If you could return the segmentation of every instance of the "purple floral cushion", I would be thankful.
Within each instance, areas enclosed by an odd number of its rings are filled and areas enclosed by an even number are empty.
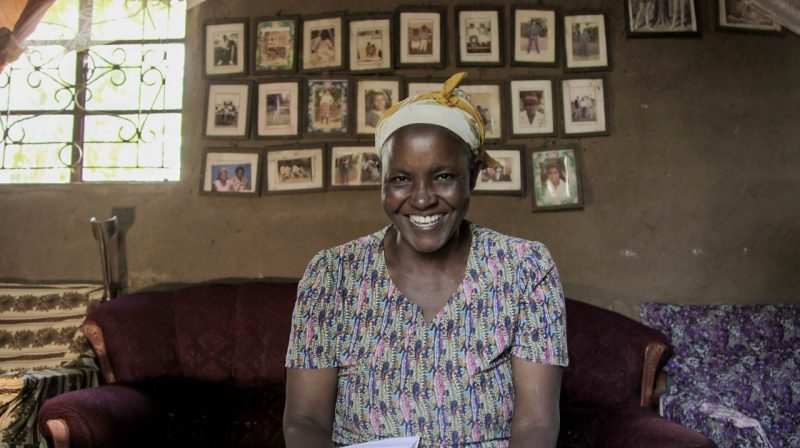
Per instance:
[[[756,305],[730,306],[644,304],[641,314],[643,323],[661,331],[670,338],[675,353],[665,367],[673,383],[668,393],[662,397],[661,406],[662,415],[704,433],[721,446],[749,446],[800,447],[800,379],[797,374],[800,363],[800,307],[793,305]]]

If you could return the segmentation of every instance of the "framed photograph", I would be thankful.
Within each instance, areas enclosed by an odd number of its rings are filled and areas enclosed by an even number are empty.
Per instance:
[[[356,133],[363,135],[374,135],[378,121],[383,113],[402,98],[401,86],[402,86],[401,78],[397,77],[385,78],[372,78],[358,79],[356,86]]]
[[[473,103],[480,113],[484,120],[485,130],[485,141],[490,142],[497,142],[505,139],[503,110],[501,106],[504,96],[501,82],[483,82],[480,84],[462,84],[458,87],[462,89],[470,96]],[[439,84],[437,90],[441,89],[441,84]]]
[[[230,197],[245,196],[258,196],[260,189],[259,179],[261,162],[261,151],[255,150],[206,149],[204,152],[200,191],[203,194],[221,195]]]
[[[268,148],[266,155],[266,182],[265,194],[320,191],[324,191],[324,144],[316,146],[300,146],[294,147]]]
[[[305,97],[307,101],[305,116],[305,132],[310,135],[345,135],[349,133],[350,126],[349,113],[350,109],[349,105],[351,92],[351,80],[344,78],[335,79],[325,78],[313,78],[307,80]]]
[[[496,168],[484,168],[480,173],[478,177],[475,192],[479,194],[486,194],[525,195],[525,172],[523,154],[523,146],[511,145],[504,145],[500,146],[489,146],[486,148],[489,155],[499,162],[500,166]]]
[[[392,15],[372,15],[367,18],[351,18],[348,22],[349,48],[349,67],[351,72],[372,72],[391,71],[393,58],[392,51]]]
[[[780,35],[784,35],[781,25],[765,15],[748,0],[715,0],[716,20],[717,29],[727,31],[736,31]]]
[[[300,98],[299,92],[301,83],[295,79],[281,79],[258,83],[257,88],[256,138],[274,138],[295,137],[299,136]]]
[[[542,211],[583,208],[583,199],[581,175],[582,168],[579,150],[574,148],[558,148],[554,149],[536,150],[531,152],[531,164],[533,191],[533,212]]]
[[[231,20],[207,22],[205,25],[203,42],[204,48],[203,56],[204,64],[204,76],[210,77],[243,76],[247,74],[247,31],[248,23],[247,19],[235,19]]]
[[[447,80],[443,79],[439,80],[424,79],[426,80],[408,80],[406,83],[406,97],[410,97],[421,93],[425,93],[435,91],[441,91],[443,83]]]
[[[487,6],[485,7],[456,7],[457,35],[457,65],[466,66],[500,66],[504,65],[503,52],[503,6]]]
[[[329,176],[331,189],[343,189],[380,188],[381,182],[380,159],[375,150],[374,145],[366,145],[362,143],[332,145],[330,150],[329,163]]]
[[[558,26],[556,10],[551,8],[532,8],[520,6],[512,7],[513,19],[512,44],[513,55],[511,59],[511,65],[550,66],[556,66],[558,54],[557,48],[558,42]]]
[[[701,32],[698,17],[697,0],[673,0],[662,4],[654,0],[625,0],[625,8],[626,36],[631,37],[663,37],[700,36]]]
[[[396,28],[397,68],[429,67],[434,68],[443,68],[447,65],[446,54],[445,22],[446,12],[446,7],[405,7],[398,10]]]
[[[254,51],[252,74],[289,73],[296,71],[297,65],[297,49],[298,41],[297,37],[298,19],[295,15],[290,17],[268,17],[255,19],[253,29],[253,40],[252,44]]]
[[[511,134],[516,137],[525,137],[534,135],[545,136],[551,136],[556,134],[555,121],[556,115],[554,105],[557,104],[554,100],[553,80],[548,79],[532,79],[528,80],[511,80],[510,85],[510,98]]]
[[[605,84],[603,78],[577,78],[562,80],[561,88],[563,101],[563,135],[580,135],[585,136],[608,135],[609,131],[607,122],[608,110],[605,98]]]
[[[225,83],[213,83],[208,86],[205,103],[207,112],[204,127],[204,135],[208,138],[247,139],[249,131],[250,92],[251,84],[247,82],[227,82]]]
[[[307,72],[345,69],[344,47],[346,42],[344,38],[343,13],[305,18],[302,24],[303,33],[302,42],[302,70]]]
[[[565,71],[587,71],[610,70],[610,63],[605,14],[589,14],[585,15],[564,15],[564,39]]]

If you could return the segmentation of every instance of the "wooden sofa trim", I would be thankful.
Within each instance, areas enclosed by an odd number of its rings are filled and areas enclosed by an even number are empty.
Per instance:
[[[640,406],[644,407],[648,407],[654,404],[653,401],[659,399],[655,394],[657,373],[662,363],[662,360],[668,349],[668,345],[661,342],[650,342],[645,349],[642,381]]]
[[[45,423],[53,439],[54,444],[54,448],[69,448],[69,429],[67,423],[62,419],[49,419]]]
[[[87,319],[81,326],[80,328],[82,332],[93,347],[97,355],[100,366],[101,372],[106,383],[111,384],[115,383],[115,376],[112,370],[106,349],[102,330],[96,322]]]

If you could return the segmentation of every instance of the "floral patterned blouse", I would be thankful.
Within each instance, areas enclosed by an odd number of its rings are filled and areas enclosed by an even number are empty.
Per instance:
[[[338,368],[338,381],[333,440],[338,445],[355,444],[379,438],[420,435],[421,446],[506,447],[509,440],[513,402],[511,355],[536,363],[567,366],[567,355],[564,299],[558,273],[545,245],[509,236],[471,224],[472,240],[465,276],[455,293],[429,323],[424,320],[421,308],[403,296],[390,279],[384,257],[383,239],[387,229],[319,253],[311,260],[299,285],[285,366],[292,368]]]

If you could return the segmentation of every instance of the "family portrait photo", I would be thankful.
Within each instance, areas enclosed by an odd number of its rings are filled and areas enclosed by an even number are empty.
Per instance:
[[[555,134],[553,105],[552,80],[511,80],[510,85],[512,120],[512,134],[517,136],[532,135],[551,135]]]
[[[308,79],[307,132],[319,134],[338,134],[347,133],[349,129],[348,114],[349,80],[319,79]]]
[[[205,48],[204,55],[206,76],[221,76],[242,74],[246,73],[246,31],[247,27],[246,22],[238,22],[214,23],[207,24],[205,28],[204,41]]]
[[[229,84],[209,84],[207,95],[207,117],[205,127],[205,135],[209,137],[238,137],[243,138],[247,136],[250,84]]]
[[[608,69],[609,65],[605,18],[603,14],[566,16],[564,19],[565,39],[566,70]]]
[[[556,25],[556,14],[554,10],[547,10],[514,8],[513,56],[512,62],[516,63],[549,65],[556,63]]]
[[[475,190],[478,193],[484,192],[498,194],[509,194],[524,195],[524,171],[522,167],[522,146],[503,145],[487,148],[488,154],[497,161],[500,165],[494,168],[488,167],[483,168],[478,177]]]
[[[502,40],[500,31],[502,16],[502,9],[481,10],[457,9],[458,31],[458,60],[459,64],[492,65],[502,65]]]
[[[380,164],[380,159],[372,146],[360,146],[351,145],[347,146],[332,146],[331,151],[330,162],[331,166],[329,178],[331,179],[330,186],[336,188],[371,187],[381,186]]]
[[[564,114],[564,134],[590,134],[601,135],[608,131],[606,121],[606,107],[604,95],[604,83],[602,78],[595,79],[567,79],[562,81],[563,110]]]
[[[400,100],[400,89],[401,83],[398,77],[395,79],[381,79],[359,80],[357,83],[357,97],[356,101],[357,107],[356,132],[359,134],[374,134],[379,120],[383,113],[394,104]]]
[[[342,17],[331,17],[303,21],[303,70],[315,70],[343,68],[344,64],[342,53],[343,35]]]
[[[578,154],[577,150],[571,148],[567,149],[560,149],[537,151],[532,151],[532,161],[534,185],[534,210],[540,210],[574,208],[579,208],[583,206],[581,191]]]
[[[270,149],[267,153],[267,193],[278,192],[320,190],[324,187],[323,180],[323,147],[314,147],[306,149],[301,148],[293,149]]]
[[[259,73],[279,72],[284,71],[290,72],[296,69],[296,40],[297,18],[281,18],[279,19],[262,19],[256,21],[255,38],[255,45],[254,72]]]
[[[485,139],[488,141],[496,141],[503,138],[503,120],[501,104],[502,90],[500,83],[492,84],[465,84],[460,86],[470,97],[473,103],[484,120],[485,132]]]
[[[245,151],[229,152],[224,150],[208,149],[205,152],[201,191],[208,194],[258,195],[258,174],[260,159],[260,151]]]
[[[284,82],[275,82],[259,83],[258,91],[257,137],[297,136],[299,129],[298,125],[299,107],[299,81],[286,81]]]
[[[683,34],[687,35],[698,34],[699,30],[695,0],[626,0],[626,33],[630,36],[671,36]]]
[[[442,32],[445,10],[433,8],[429,10],[411,11],[400,11],[398,25],[398,37],[399,59],[398,63],[400,67],[425,65],[430,66],[439,66],[444,65],[443,46],[443,36]]]
[[[392,65],[391,26],[391,17],[382,19],[358,20],[350,20],[349,25],[350,47],[350,71],[374,71],[391,69]]]

